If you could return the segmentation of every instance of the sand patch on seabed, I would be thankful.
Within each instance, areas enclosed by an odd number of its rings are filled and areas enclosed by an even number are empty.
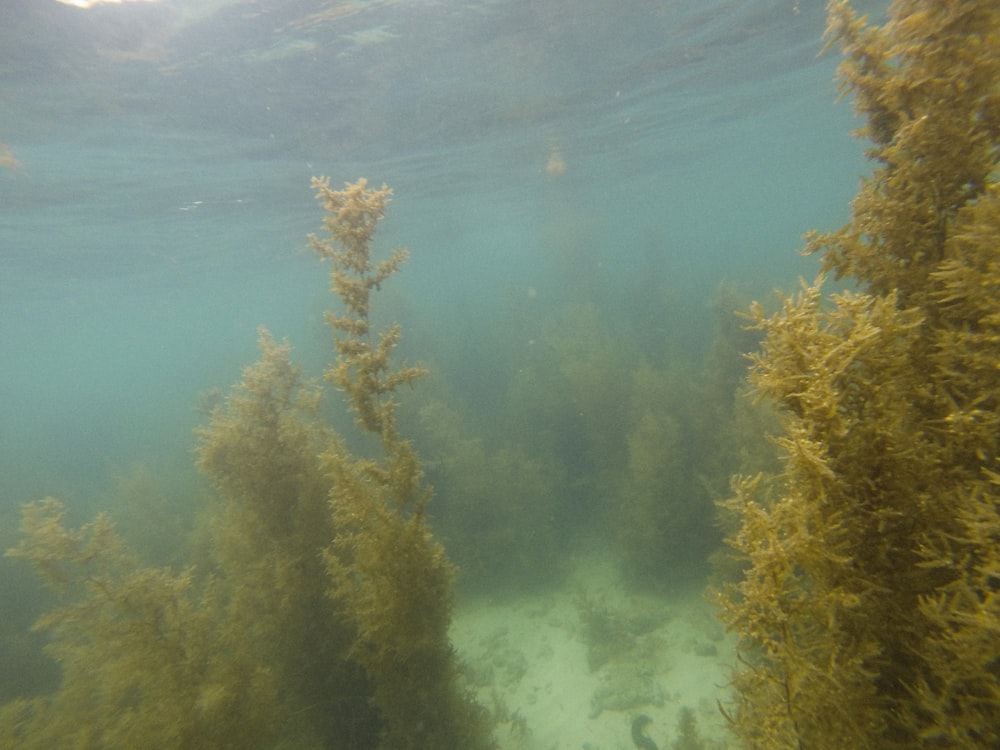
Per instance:
[[[497,737],[502,750],[634,750],[630,732],[632,718],[641,713],[652,718],[646,733],[661,750],[670,750],[677,737],[678,718],[683,706],[693,710],[704,750],[737,747],[717,707],[717,699],[726,699],[728,677],[735,661],[732,638],[725,633],[702,591],[694,590],[675,597],[628,596],[609,565],[589,561],[559,590],[550,594],[466,602],[456,611],[451,638],[466,668],[468,680],[483,705],[498,708],[513,720],[499,727]],[[585,609],[602,612],[614,635],[607,643],[595,642],[592,620],[588,630]]]

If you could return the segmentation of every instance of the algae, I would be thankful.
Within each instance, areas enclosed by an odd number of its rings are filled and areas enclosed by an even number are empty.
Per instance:
[[[371,259],[371,241],[391,194],[388,188],[368,189],[364,179],[334,192],[326,179],[314,179],[313,186],[328,215],[324,223],[330,238],[311,237],[314,249],[332,265],[331,286],[344,305],[343,315],[327,314],[327,321],[335,332],[336,361],[324,376],[344,392],[359,426],[379,440],[382,456],[374,458],[355,457],[339,439],[333,439],[322,459],[334,483],[329,498],[337,533],[323,556],[331,578],[330,595],[356,629],[349,653],[365,670],[374,685],[372,699],[383,721],[378,746],[386,749],[459,747],[472,749],[492,747],[490,716],[458,687],[459,668],[448,637],[452,605],[454,569],[430,529],[426,509],[431,493],[423,481],[423,469],[411,442],[402,439],[397,428],[395,391],[425,374],[419,366],[394,369],[389,359],[402,334],[398,325],[374,332],[370,318],[371,294],[401,266],[407,251],[398,248],[389,259],[376,263]]]
[[[461,582],[474,589],[499,591],[508,586],[523,593],[526,588],[548,582],[562,570],[563,541],[554,511],[562,490],[565,471],[549,457],[529,455],[525,447],[514,442],[492,441],[490,435],[469,430],[475,421],[472,409],[460,409],[455,398],[447,394],[420,407],[416,433],[435,490],[435,534],[442,540],[461,573]]]
[[[609,521],[615,532],[615,547],[629,583],[646,588],[666,590],[692,578],[701,579],[706,558],[720,545],[721,536],[716,517],[716,502],[727,494],[726,478],[750,462],[755,466],[767,465],[771,447],[754,437],[753,430],[767,415],[745,398],[743,383],[747,369],[746,354],[753,350],[758,334],[739,330],[735,290],[722,286],[714,301],[714,334],[710,350],[702,363],[673,362],[655,367],[645,355],[632,364],[628,382],[626,429],[620,439],[628,450]]]
[[[390,192],[367,190],[364,180],[335,192],[324,179],[313,183],[327,211],[328,240],[311,239],[318,252],[334,264],[330,282],[346,312],[326,315],[335,332],[336,360],[325,375],[345,396],[361,430],[376,437],[381,450],[374,458],[356,456],[321,416],[323,387],[303,377],[287,343],[277,343],[265,329],[259,330],[260,361],[248,367],[226,398],[210,404],[207,424],[197,430],[197,465],[213,487],[200,526],[205,530],[193,549],[169,557],[197,561],[176,571],[143,563],[124,541],[106,513],[74,529],[61,502],[50,498],[23,507],[21,542],[7,554],[28,561],[59,596],[59,605],[34,626],[51,637],[47,651],[62,667],[61,685],[52,694],[13,700],[0,708],[0,746],[26,748],[270,748],[493,748],[491,715],[467,696],[459,684],[459,668],[448,638],[454,570],[430,529],[425,510],[431,494],[415,451],[396,429],[394,390],[423,374],[419,368],[393,369],[389,359],[400,337],[399,325],[375,332],[369,322],[371,295],[403,262],[402,250],[380,263],[371,262],[369,244]]]
[[[723,620],[740,636],[741,663],[735,674],[733,703],[725,710],[745,747],[835,748],[994,747],[1000,742],[1000,581],[997,544],[1000,539],[1000,370],[996,363],[1000,334],[1000,184],[1000,7],[992,1],[953,3],[896,0],[881,28],[858,18],[847,2],[830,2],[828,34],[846,53],[839,72],[845,91],[853,92],[875,168],[859,189],[848,224],[833,233],[809,235],[807,251],[821,253],[824,270],[854,281],[856,290],[825,295],[823,276],[768,316],[755,304],[750,317],[766,337],[750,374],[754,387],[780,409],[782,468],[777,477],[750,476],[735,480],[735,497],[726,505],[742,519],[730,542],[746,561],[744,576],[721,594]]]
[[[675,739],[671,745],[671,750],[706,750],[706,746],[701,737],[698,728],[697,719],[694,710],[687,706],[683,706],[679,712]]]
[[[53,498],[26,505],[22,520],[23,540],[7,554],[28,560],[65,602],[41,618],[34,627],[52,636],[46,652],[64,668],[60,688],[53,694],[11,701],[0,709],[0,745],[21,748],[129,748],[154,746],[166,748],[262,747],[276,736],[276,686],[267,670],[236,658],[232,646],[218,637],[220,624],[225,622],[224,608],[213,585],[198,586],[191,568],[180,572],[141,566],[126,548],[108,516],[102,515],[74,530],[67,525],[65,507]]]

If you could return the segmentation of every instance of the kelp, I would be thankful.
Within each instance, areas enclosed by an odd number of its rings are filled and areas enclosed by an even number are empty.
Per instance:
[[[735,497],[726,504],[742,521],[730,542],[746,561],[744,577],[721,595],[724,619],[740,638],[741,666],[734,675],[734,704],[726,710],[737,734],[750,748],[991,748],[1000,744],[1000,570],[997,566],[1000,426],[1000,185],[1000,7],[994,2],[941,3],[896,0],[883,27],[870,26],[843,1],[830,3],[828,35],[846,52],[840,73],[845,90],[854,92],[876,167],[859,189],[848,224],[833,233],[809,235],[807,250],[821,253],[825,270],[854,280],[857,290],[825,296],[822,276],[768,317],[758,305],[750,316],[766,338],[750,373],[753,386],[780,409],[783,468],[774,480],[757,475],[735,480]]]

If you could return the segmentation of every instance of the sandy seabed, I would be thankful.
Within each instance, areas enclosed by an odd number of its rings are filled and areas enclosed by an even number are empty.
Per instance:
[[[732,640],[716,617],[703,588],[693,586],[678,594],[658,597],[629,595],[610,565],[598,560],[581,561],[565,585],[552,592],[502,599],[481,599],[462,603],[453,621],[452,640],[466,668],[468,681],[481,703],[508,716],[496,733],[502,750],[634,750],[630,727],[635,716],[647,714],[646,735],[662,750],[681,749],[677,725],[683,708],[693,711],[702,750],[736,748],[716,702],[726,698],[728,678],[735,660]],[[689,742],[682,750],[694,750]]]

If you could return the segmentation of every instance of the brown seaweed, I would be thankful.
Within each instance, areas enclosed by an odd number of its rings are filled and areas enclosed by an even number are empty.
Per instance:
[[[821,253],[825,269],[854,280],[859,290],[824,296],[822,278],[789,299],[770,317],[756,305],[751,316],[766,338],[754,361],[751,383],[781,409],[783,469],[774,480],[757,476],[738,480],[729,506],[742,520],[730,542],[747,560],[743,578],[722,595],[723,617],[740,638],[741,667],[735,672],[732,725],[747,748],[991,748],[1000,744],[1000,552],[1000,357],[1000,184],[1000,6],[991,0],[955,3],[897,0],[884,26],[870,26],[844,2],[830,2],[828,35],[845,50],[840,77],[864,117],[875,171],[862,184],[847,225],[832,233],[811,235],[806,249]]]

